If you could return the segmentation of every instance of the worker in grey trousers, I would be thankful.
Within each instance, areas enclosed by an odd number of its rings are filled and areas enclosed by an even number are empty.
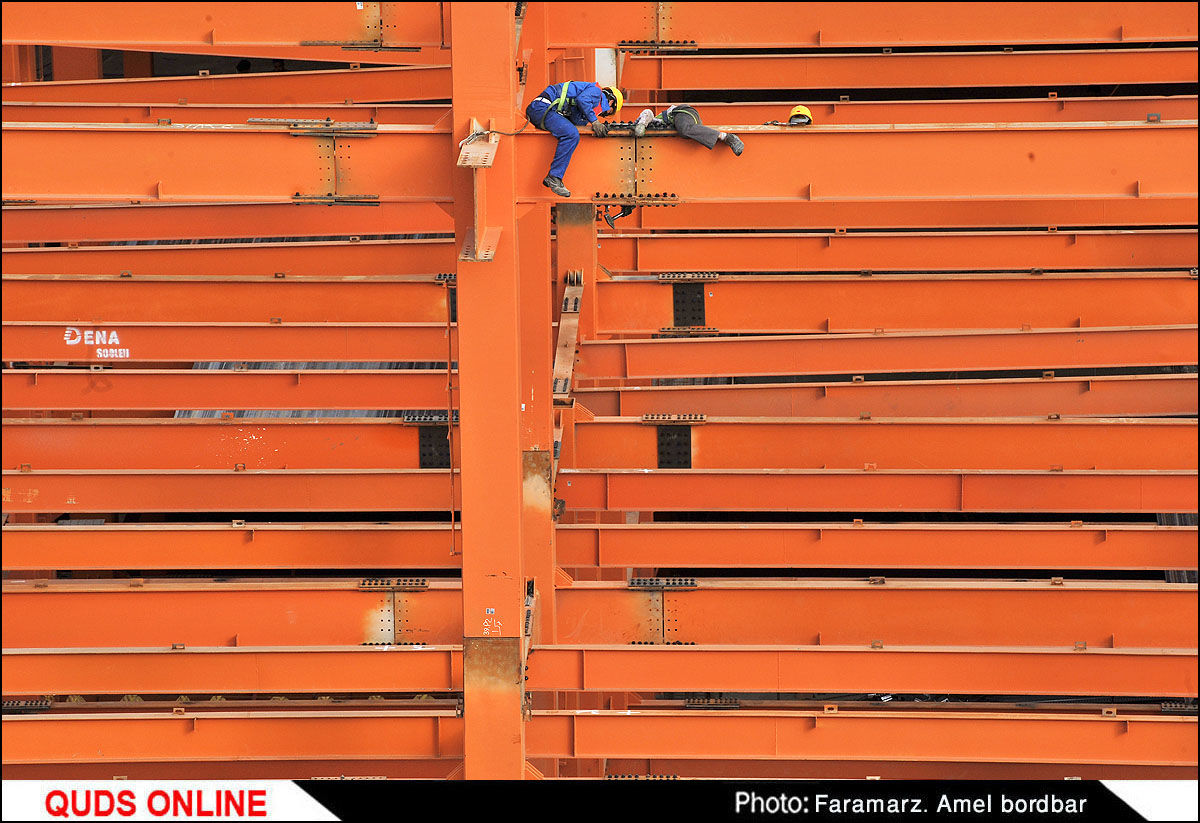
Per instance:
[[[634,123],[633,130],[634,136],[639,138],[644,137],[648,126],[655,122],[660,128],[673,128],[682,137],[693,140],[711,150],[720,141],[729,146],[735,156],[740,156],[744,149],[744,144],[736,135],[715,129],[704,125],[696,109],[686,105],[673,105],[656,117],[651,109],[644,109]],[[609,213],[607,206],[603,210],[603,216],[609,227],[615,229],[615,221],[632,214],[635,207],[623,204],[615,214]]]
[[[680,136],[697,142],[712,150],[719,141],[729,146],[735,156],[740,156],[744,149],[744,143],[735,135],[706,126],[702,122],[699,114],[695,108],[687,105],[673,105],[656,117],[651,109],[643,109],[634,124],[633,130],[635,137],[643,137],[648,126],[655,121],[666,127],[673,127]]]

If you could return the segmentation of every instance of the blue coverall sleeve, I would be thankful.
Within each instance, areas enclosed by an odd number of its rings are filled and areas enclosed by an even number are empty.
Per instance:
[[[598,120],[594,110],[598,106],[604,109],[604,96],[600,87],[593,83],[579,83],[583,88],[575,94],[576,105],[589,124]],[[572,83],[572,91],[576,90],[576,84]]]

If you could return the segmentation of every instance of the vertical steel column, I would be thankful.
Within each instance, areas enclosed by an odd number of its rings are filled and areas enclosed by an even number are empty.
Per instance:
[[[515,201],[515,139],[502,135],[492,164],[487,170],[456,168],[454,175],[456,241],[461,253],[457,270],[462,478],[464,685],[464,774],[469,779],[516,779],[524,775],[523,660],[524,575],[522,565],[523,462],[521,429],[520,313]],[[454,155],[442,161],[458,162],[458,142],[471,134],[471,120],[500,131],[513,132],[517,121],[514,3],[455,2],[450,5]],[[493,257],[486,262],[464,262],[471,236],[479,240],[484,228],[499,232]]]
[[[556,205],[557,289],[560,294],[566,271],[580,270],[583,274],[584,290],[581,304],[579,332],[581,340],[595,339],[596,321],[596,281],[599,276],[597,263],[598,247],[597,243],[596,208],[592,203],[561,203]],[[586,140],[581,152],[587,150]]]
[[[547,42],[546,27],[549,3],[545,2],[527,2],[522,27],[518,55],[525,65],[525,83],[524,94],[521,100],[521,110],[549,84],[549,61],[547,53]]]
[[[537,204],[519,218],[517,228],[520,265],[521,386],[524,514],[523,529],[525,575],[534,580],[536,593],[532,643],[554,643],[556,631],[554,586],[556,563],[551,473],[554,443],[554,427],[551,389],[555,336],[551,323],[557,314],[550,248],[550,204]]]

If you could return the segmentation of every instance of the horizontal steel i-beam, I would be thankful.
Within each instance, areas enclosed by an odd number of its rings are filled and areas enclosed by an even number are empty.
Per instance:
[[[339,241],[133,245],[84,246],[76,248],[4,248],[0,255],[3,274],[82,275],[86,274],[138,276],[142,275],[257,276],[277,277],[300,276],[363,276],[428,275],[454,271],[455,247],[451,238],[427,238],[392,240],[350,240]],[[301,205],[300,209],[328,207]]]
[[[1188,269],[1175,272],[1061,274],[1039,275],[957,275],[731,276],[690,286],[642,277],[621,277],[597,282],[597,334],[646,335],[676,325],[675,292],[690,288],[699,293],[704,325],[726,332],[780,333],[922,329],[1047,328],[1189,324],[1197,322],[1197,279]]]
[[[445,370],[315,369],[104,369],[4,370],[0,378],[5,410],[205,410],[228,411],[244,410],[391,409],[447,409],[447,379],[457,380],[456,371],[448,375]]]
[[[839,417],[859,415],[892,416],[998,417],[1025,414],[1037,415],[1143,417],[1157,415],[1194,415],[1198,412],[1196,375],[1178,374],[1084,377],[1060,377],[1048,370],[1042,378],[947,380],[868,380],[801,383],[751,383],[671,386],[628,385],[612,388],[575,388],[576,401],[598,415],[682,414],[819,417]]]
[[[215,410],[219,412],[271,409],[446,409],[446,379],[456,379],[444,371],[404,370],[306,370],[273,368],[230,370],[219,368],[194,368],[190,370],[146,370],[142,368],[62,368],[58,370],[5,370],[0,377],[6,410],[63,409],[104,409],[119,413],[134,410]]]
[[[1079,3],[1069,11],[1033,3],[1010,3],[1000,7],[944,7],[933,4],[873,2],[843,6],[833,3],[746,4],[741,14],[730,16],[728,6],[718,2],[693,2],[664,8],[653,2],[626,2],[610,8],[583,2],[551,4],[547,22],[547,40],[554,47],[611,47],[614,34],[621,41],[672,41],[704,48],[803,47],[831,48],[863,47],[1045,44],[1187,41],[1196,39],[1197,20],[1185,3],[1163,3],[1130,7],[1108,3]]]
[[[556,528],[556,561],[563,567],[654,568],[738,568],[1091,569],[1190,569],[1197,564],[1196,528],[1146,525],[911,524],[843,523],[800,524],[562,524]],[[70,525],[7,525],[2,533],[4,571],[147,569],[326,569],[334,562],[341,569],[460,568],[461,536],[446,524],[372,523],[287,524],[247,522],[243,524],[140,524]]]
[[[638,378],[848,374],[949,371],[1076,368],[1101,368],[1115,366],[1159,366],[1195,364],[1198,328],[1194,325],[1119,328],[942,331],[867,334],[816,334],[789,336],[663,338],[583,341],[575,373],[578,378]]]
[[[252,104],[258,107],[274,105],[369,103],[379,101],[400,101],[445,100],[450,98],[450,67],[442,65],[358,69],[115,79],[111,80],[75,80],[5,85],[2,92],[7,116],[9,103],[38,103],[159,104],[183,106],[221,104]],[[245,124],[246,114],[235,119],[225,118],[218,121],[195,120],[188,116],[177,119],[181,123],[212,122]],[[146,122],[157,123],[160,119],[175,120],[168,112]],[[60,119],[52,111],[41,122],[56,122]],[[88,122],[108,122],[103,116]],[[249,117],[270,116],[251,113]],[[374,62],[393,62],[386,58]]]
[[[119,275],[81,276],[5,275],[3,279],[3,321],[134,322],[268,322],[273,318],[286,322],[413,323],[447,323],[450,319],[447,285],[431,276],[387,277],[227,277],[216,275],[201,277],[123,277]]]
[[[2,236],[5,244],[58,242],[63,243],[144,240],[285,238],[289,237],[385,235],[395,233],[399,226],[408,234],[452,234],[453,226],[447,213],[436,203],[391,202],[368,208],[352,205],[304,205],[273,203],[255,204],[162,205],[154,208],[148,204],[120,206],[6,206],[3,210]]]
[[[151,102],[153,95],[134,102],[80,102],[94,86],[78,84],[76,98],[60,102],[20,100],[59,87],[51,83],[4,89],[3,122],[116,122],[157,124],[163,118],[175,123],[245,123],[251,118],[330,120],[334,122],[433,125],[447,117],[450,108],[443,103],[372,104],[362,97],[363,89],[376,75],[364,70],[355,73],[354,95],[363,102],[347,103],[340,99],[325,103],[268,103],[261,93],[248,102]],[[1054,97],[977,100],[920,100],[807,102],[815,123],[822,125],[924,123],[1138,121],[1154,115],[1163,120],[1197,120],[1197,97],[1184,95],[1168,97]],[[785,120],[794,103],[782,100],[773,102],[690,103],[708,125],[756,124]],[[140,81],[124,86],[108,85],[109,97],[126,96],[125,89],[153,88]],[[377,75],[395,80],[417,76],[417,72],[384,69]],[[233,77],[267,79],[265,74],[216,76]],[[332,78],[341,75],[331,70],[319,74]],[[298,78],[304,73],[290,72],[287,77]],[[389,85],[387,100],[397,92]],[[200,78],[169,78],[194,81]]]
[[[1132,231],[1058,231],[1057,222],[1043,231],[997,232],[845,233],[823,230],[812,233],[676,233],[600,235],[599,262],[612,272],[668,272],[691,271],[745,272],[964,272],[1030,270],[1098,270],[1196,267],[1198,238],[1195,229],[1152,229]]]
[[[621,73],[621,84],[633,89],[666,90],[772,89],[777,90],[984,87],[1057,87],[1074,85],[1195,83],[1197,79],[1196,48],[1133,48],[1058,51],[1040,50],[1002,50],[959,52],[890,52],[879,54],[734,54],[730,55],[628,54]]]
[[[424,323],[372,324],[304,322],[286,322],[280,317],[263,323],[54,323],[4,322],[2,359],[8,361],[67,361],[91,363],[208,361],[285,362],[292,361],[445,362],[448,356],[457,358],[457,328],[448,324]]]
[[[750,711],[534,711],[529,719],[526,750],[529,757],[673,757],[726,760],[753,759],[886,760],[900,753],[909,761],[1084,763],[1192,766],[1196,764],[1196,719],[1181,717],[956,712]],[[453,711],[185,712],[181,715],[166,712],[9,716],[4,721],[4,764],[156,761],[373,759],[462,757],[463,721]]]
[[[811,579],[698,580],[694,589],[633,588],[624,583],[578,582],[555,591],[558,644],[696,644],[773,645],[993,646],[1148,649],[1196,649],[1196,585],[1148,581],[912,579],[912,578]],[[458,581],[400,577],[379,579],[221,579],[6,580],[2,593],[4,649],[204,646],[356,646],[364,643],[445,645],[462,643],[461,585]],[[137,619],[148,612],[157,616],[153,622]]]
[[[1065,648],[893,647],[882,649],[848,646],[769,647],[673,646],[534,646],[529,656],[528,690],[603,690],[608,691],[849,693],[874,692],[980,694],[1149,695],[1161,697],[1195,697],[1195,650],[1096,649],[1084,654]],[[32,649],[3,651],[3,692],[5,696],[55,694],[133,694],[317,692],[432,692],[462,690],[462,648],[431,646],[377,646],[369,647],[252,648]]]
[[[1198,480],[1196,471],[995,471],[877,470],[868,468],[857,470],[726,470],[560,469],[556,491],[569,509],[611,511],[794,511],[853,512],[888,511],[1101,513],[1106,512],[1195,512]]]
[[[822,420],[795,418],[714,418],[687,427],[687,462],[696,470],[751,469],[1018,469],[1188,470],[1196,468],[1197,428],[1195,420],[1079,419],[1058,420],[1016,419],[967,420],[947,418]],[[216,469],[241,465],[246,469],[410,469],[420,467],[418,427],[395,418],[307,418],[177,419],[5,419],[2,434],[6,465],[49,470],[92,469]],[[564,435],[560,465],[565,468],[612,469],[659,469],[661,427],[635,418],[600,418],[572,425]]]
[[[564,469],[559,472],[556,491],[569,509],[631,511],[921,511],[1097,513],[1104,512],[1193,512],[1196,508],[1196,471],[1065,471],[867,470],[730,470]],[[155,512],[443,511],[459,505],[458,485],[445,470],[321,469],[238,470],[236,465],[227,470],[4,470],[4,509],[10,513]]]
[[[3,501],[5,512],[128,512],[141,511],[175,512],[432,511],[456,510],[461,506],[460,483],[446,470],[238,470],[236,465],[227,470],[163,471],[118,471],[4,472]]]
[[[569,180],[578,201],[637,195],[690,201],[751,202],[770,200],[845,202],[910,202],[912,207],[975,199],[1026,202],[1050,197],[1083,199],[1097,206],[1137,198],[1145,215],[1157,214],[1159,202],[1169,203],[1158,222],[1168,222],[1172,199],[1195,197],[1196,121],[1097,123],[813,126],[801,131],[767,125],[739,128],[748,148],[740,158],[728,152],[699,155],[700,147],[677,137],[591,139],[574,158]],[[335,137],[294,132],[285,127],[5,123],[4,199],[26,202],[290,202],[294,196],[377,197],[381,200],[445,200],[451,197],[448,173],[435,173],[427,158],[449,154],[452,142],[444,131],[427,127],[384,125]],[[555,148],[552,136],[537,131],[517,137],[518,200],[543,203],[553,197],[539,182]],[[69,175],[59,158],[76,158]],[[1097,162],[1104,162],[1110,174],[1094,174]],[[803,164],[793,162],[798,151],[806,158]],[[697,161],[709,172],[696,174]]]

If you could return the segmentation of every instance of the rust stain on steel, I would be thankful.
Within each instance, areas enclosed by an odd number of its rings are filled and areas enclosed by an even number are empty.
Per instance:
[[[551,505],[551,475],[552,453],[547,450],[526,450],[522,454],[523,484],[523,504],[526,509],[534,509],[545,512],[549,516]]]
[[[523,682],[521,647],[521,638],[490,637],[486,638],[464,638],[464,688],[492,691],[508,691]]]
[[[396,639],[395,623],[396,613],[393,593],[380,594],[378,599],[364,612],[363,631],[363,643],[394,643]]]

